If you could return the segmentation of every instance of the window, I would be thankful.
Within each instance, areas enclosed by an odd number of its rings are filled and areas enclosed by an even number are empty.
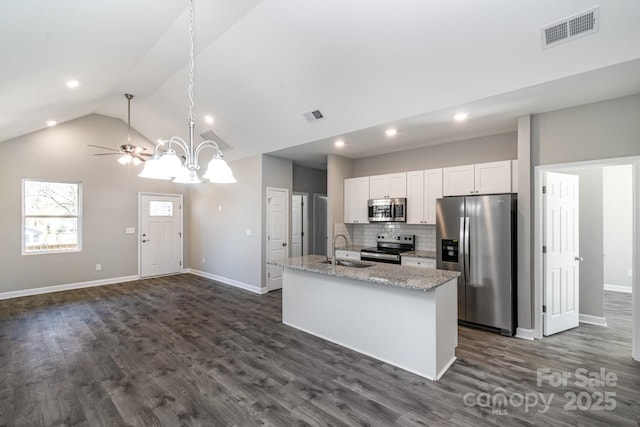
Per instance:
[[[77,251],[81,250],[80,232],[81,228],[81,184],[74,182],[59,182],[23,179],[23,254],[61,252]]]
[[[161,216],[166,216],[170,217],[173,216],[173,202],[167,201],[150,201],[150,216],[154,217]]]

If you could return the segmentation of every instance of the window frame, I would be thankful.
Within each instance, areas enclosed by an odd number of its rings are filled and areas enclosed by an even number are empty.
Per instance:
[[[23,178],[22,180],[21,227],[21,253],[28,256],[32,255],[51,254],[73,253],[82,251],[82,247],[83,235],[82,231],[83,227],[82,214],[83,198],[82,181],[41,179],[33,178]],[[77,212],[75,216],[67,215],[26,215],[26,186],[28,182],[40,182],[62,184],[72,184],[77,185]],[[26,245],[26,230],[28,218],[75,218],[77,222],[77,247],[73,249],[41,250],[27,250]]]

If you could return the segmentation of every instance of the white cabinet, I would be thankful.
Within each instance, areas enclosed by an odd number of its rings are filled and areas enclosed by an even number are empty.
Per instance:
[[[355,178],[345,179],[344,184],[344,223],[368,223],[368,209],[367,202],[369,198],[369,177],[361,177],[359,178]]]
[[[428,269],[436,269],[436,260],[433,258],[411,257],[401,256],[401,265],[411,266]]]
[[[407,224],[436,224],[436,199],[443,197],[443,169],[432,169],[430,170],[407,172]]]
[[[370,189],[369,198],[371,199],[388,198],[403,198],[407,197],[407,188],[406,173],[399,173],[370,176]]]
[[[336,249],[335,254],[336,259],[345,259],[356,260],[360,260],[360,253],[359,251],[355,251],[342,249]]]
[[[503,161],[461,166],[445,168],[443,170],[443,196],[455,196],[475,194],[491,194],[510,193],[511,189],[512,171],[511,170],[512,160]]]
[[[512,178],[511,171],[511,160],[478,164],[475,165],[475,189],[477,194],[490,194],[511,193],[511,182]]]

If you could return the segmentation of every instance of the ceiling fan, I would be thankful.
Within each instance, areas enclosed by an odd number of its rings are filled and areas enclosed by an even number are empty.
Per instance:
[[[146,158],[151,157],[151,154],[145,153],[146,147],[134,146],[131,142],[130,105],[133,95],[129,94],[125,94],[128,105],[128,143],[120,145],[118,149],[117,149],[89,144],[87,146],[112,151],[108,153],[97,153],[93,156],[118,155],[122,155],[118,160],[118,162],[124,165],[131,163],[137,165],[146,160]]]

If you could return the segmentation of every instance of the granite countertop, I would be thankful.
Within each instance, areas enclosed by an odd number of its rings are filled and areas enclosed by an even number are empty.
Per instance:
[[[430,258],[435,259],[436,257],[436,252],[434,251],[430,251],[416,250],[414,251],[402,252],[401,256],[406,256],[422,258]]]
[[[351,279],[420,291],[430,291],[459,276],[460,272],[432,269],[423,269],[395,264],[358,261],[360,263],[372,266],[365,268],[359,268],[340,266],[335,266],[325,263],[327,259],[324,255],[306,255],[306,256],[283,259],[269,262],[270,264],[292,269]]]

